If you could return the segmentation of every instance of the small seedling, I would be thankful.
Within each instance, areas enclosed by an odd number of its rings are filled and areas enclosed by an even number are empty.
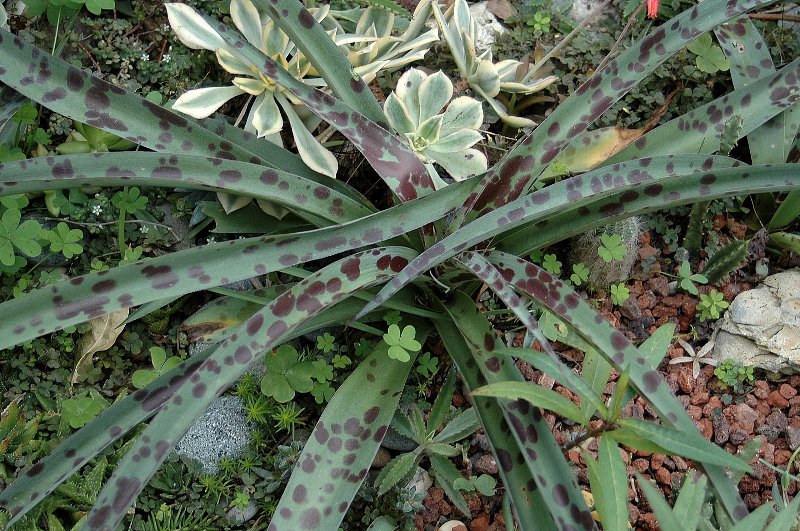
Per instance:
[[[743,393],[745,383],[750,383],[754,381],[754,374],[752,366],[745,366],[731,359],[727,359],[720,364],[714,371],[715,376],[725,385],[732,388],[737,393]]]
[[[313,379],[318,373],[311,361],[300,361],[298,352],[292,345],[284,344],[271,353],[265,356],[265,365],[268,372],[261,378],[261,390],[264,395],[273,397],[277,402],[283,403],[291,401],[297,392],[306,393],[311,391],[314,384]]]
[[[573,265],[573,272],[570,276],[570,280],[573,284],[577,286],[589,280],[590,270],[582,263],[577,264]]]
[[[702,321],[710,320],[711,319],[715,320],[720,318],[721,311],[729,307],[729,303],[724,300],[724,295],[713,288],[708,294],[699,294],[700,301],[697,306],[697,310],[700,312],[699,317]]]
[[[700,363],[716,366],[718,362],[716,359],[704,357],[713,350],[714,342],[710,342],[703,346],[697,353],[692,346],[680,338],[678,342],[684,350],[686,355],[669,360],[669,364],[687,363],[692,362],[692,372],[695,379],[699,377],[700,373]]]
[[[432,377],[438,370],[438,357],[432,357],[430,353],[426,352],[418,358],[417,363],[416,372],[426,379]]]
[[[169,371],[181,363],[182,359],[177,356],[171,356],[168,360],[166,351],[162,347],[154,346],[149,349],[151,361],[153,369],[141,369],[134,372],[132,379],[132,383],[137,389],[141,389],[161,375]]]
[[[63,222],[59,222],[55,229],[46,232],[45,236],[50,242],[50,251],[54,253],[61,253],[65,258],[70,259],[83,252],[83,247],[78,243],[83,237],[83,232],[79,229],[70,229],[68,225]]]
[[[326,354],[334,350],[335,346],[335,340],[334,336],[327,332],[320,336],[317,336],[316,341],[316,348]]]
[[[82,427],[97,416],[100,412],[108,406],[107,400],[100,395],[95,389],[91,388],[88,395],[79,397],[64,399],[61,405],[61,413],[63,420],[69,424],[72,428],[77,429]]]
[[[629,289],[622,283],[611,285],[610,291],[612,303],[615,305],[620,306],[629,298],[630,294]]]
[[[731,62],[725,56],[720,46],[713,43],[709,33],[705,33],[686,47],[692,53],[696,55],[696,65],[700,71],[710,74],[729,70],[731,66]]]
[[[477,490],[479,493],[485,496],[494,496],[495,494],[496,481],[491,475],[483,474],[477,477],[472,475],[468,478],[462,478],[456,479],[453,483],[454,488],[468,492],[473,492]]]
[[[690,265],[688,261],[683,261],[678,271],[679,287],[691,294],[696,295],[699,293],[696,284],[694,283],[705,284],[709,281],[704,275],[698,273],[692,274]]]

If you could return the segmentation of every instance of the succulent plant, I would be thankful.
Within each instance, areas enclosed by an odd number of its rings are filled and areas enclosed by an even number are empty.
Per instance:
[[[453,90],[453,84],[442,71],[429,75],[417,69],[410,69],[399,78],[396,90],[389,95],[384,105],[384,110],[391,126],[404,137],[417,155],[425,162],[435,162],[442,166],[455,180],[461,180],[468,176],[485,173],[487,166],[485,154],[471,147],[483,138],[478,129],[484,120],[480,103],[475,99],[463,96],[451,101]]]
[[[437,3],[433,4],[434,15],[449,47],[460,74],[467,82],[472,90],[481,95],[504,122],[514,127],[529,127],[536,124],[532,120],[508,114],[503,104],[495,98],[501,92],[527,94],[542,90],[554,82],[557,77],[551,76],[533,79],[539,68],[514,60],[505,60],[498,63],[493,62],[491,48],[478,55],[475,46],[478,30],[477,23],[471,15],[466,0],[456,0],[446,13],[442,13]]]

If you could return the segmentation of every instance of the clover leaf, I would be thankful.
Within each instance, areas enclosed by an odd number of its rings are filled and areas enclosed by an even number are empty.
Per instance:
[[[622,237],[618,234],[609,234],[603,233],[601,236],[601,245],[598,249],[598,255],[607,263],[614,261],[620,261],[624,259],[626,252],[626,248],[621,243]]]
[[[680,280],[679,284],[680,288],[696,296],[699,292],[695,284],[695,282],[702,284],[706,284],[708,281],[707,277],[699,273],[695,274],[691,274],[691,267],[688,261],[684,261],[679,268],[678,273]]]
[[[97,391],[92,389],[89,396],[64,399],[61,406],[61,413],[62,417],[72,428],[77,429],[82,427],[97,416],[101,411],[107,407],[108,403]]]
[[[570,276],[570,280],[577,286],[589,280],[590,270],[582,263],[578,263],[573,266],[573,272]]]
[[[277,402],[283,403],[291,401],[297,392],[304,393],[311,391],[314,385],[314,378],[318,370],[310,361],[299,361],[299,355],[296,349],[290,345],[283,345],[265,357],[265,365],[268,372],[261,378],[261,390],[264,395],[273,397]]]
[[[133,385],[138,389],[143,388],[158,377],[174,368],[181,363],[182,359],[177,356],[172,356],[167,360],[166,351],[161,347],[156,346],[149,349],[153,369],[141,369],[134,372],[132,378]]]
[[[705,33],[686,47],[689,51],[696,55],[696,64],[699,70],[711,74],[721,71],[726,71],[730,69],[731,63],[725,56],[721,48],[717,45],[713,44],[712,39],[709,33]]]
[[[41,247],[37,241],[43,232],[41,226],[36,220],[28,220],[21,223],[21,212],[17,209],[7,209],[0,219],[0,263],[6,266],[15,266],[15,248],[31,257],[38,256],[41,252]]]
[[[426,351],[417,361],[418,365],[416,369],[416,372],[425,378],[432,376],[438,371],[438,357],[432,357],[430,353]]]
[[[316,347],[324,353],[328,353],[332,351],[335,347],[335,340],[334,336],[327,332],[320,336],[317,336],[316,341]]]
[[[83,238],[83,232],[79,229],[70,229],[66,223],[60,221],[54,230],[46,231],[45,236],[50,242],[50,251],[56,253],[62,253],[65,258],[69,259],[83,252],[83,246],[77,243]]]
[[[421,348],[421,344],[415,340],[415,336],[416,332],[414,327],[410,325],[405,326],[401,332],[398,324],[392,324],[383,336],[384,341],[389,345],[388,354],[390,358],[403,362],[411,361],[409,351],[414,352],[418,352]]]
[[[135,214],[136,212],[145,208],[148,202],[148,198],[146,196],[142,196],[138,187],[133,187],[115,193],[111,200],[112,204],[120,210],[130,214]]]
[[[554,275],[558,276],[561,272],[562,263],[558,260],[555,254],[546,254],[542,265],[545,270]]]

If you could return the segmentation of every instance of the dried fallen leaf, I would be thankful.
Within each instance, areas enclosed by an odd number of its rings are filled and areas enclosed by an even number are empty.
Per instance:
[[[93,354],[110,348],[124,329],[123,324],[129,314],[129,309],[126,308],[97,318],[90,321],[91,329],[79,340],[77,353],[78,359],[70,382],[75,384],[91,365]]]

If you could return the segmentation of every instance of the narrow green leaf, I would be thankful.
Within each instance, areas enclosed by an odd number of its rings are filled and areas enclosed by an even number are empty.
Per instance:
[[[746,472],[750,470],[749,464],[739,458],[728,453],[696,433],[689,433],[673,428],[636,419],[619,419],[619,424],[632,430],[642,437],[649,439],[665,449],[671,454],[678,455],[703,463],[712,464]]]
[[[795,190],[786,195],[770,221],[767,228],[773,230],[789,226],[794,221],[800,217],[800,190]]]
[[[627,470],[615,441],[608,437],[601,437],[598,449],[598,473],[603,482],[602,487],[603,512],[605,516],[602,520],[605,529],[625,529],[628,525],[628,508],[627,504],[628,494]],[[596,500],[598,494],[593,490]]]
[[[674,505],[673,513],[678,520],[682,522],[686,529],[696,529],[699,521],[702,507],[705,502],[707,481],[706,477],[702,475],[696,476],[691,470],[686,477]]]
[[[444,381],[440,390],[435,399],[428,417],[426,428],[430,432],[439,428],[445,417],[450,411],[455,385],[455,370],[451,370]]]
[[[593,348],[588,348],[585,352],[581,373],[582,378],[598,396],[602,396],[605,390],[612,368],[610,364]],[[594,403],[581,397],[580,409],[584,417],[584,422],[588,422],[598,409]]]
[[[787,506],[780,510],[764,531],[789,531],[794,528],[798,511],[800,511],[800,496],[796,496]]]
[[[549,410],[574,421],[580,423],[583,419],[580,409],[569,400],[556,392],[528,382],[520,382],[508,381],[484,386],[473,391],[472,395],[487,396],[512,400],[523,399],[535,406]]]
[[[733,526],[728,529],[728,531],[750,531],[764,528],[764,525],[771,514],[774,507],[773,501],[770,501],[763,504]]]
[[[453,485],[457,479],[463,479],[462,475],[449,459],[445,457],[436,455],[432,455],[429,459],[438,484],[445,492],[447,496],[461,512],[469,518],[472,517],[469,507],[464,497]]]
[[[402,454],[396,457],[389,463],[384,468],[376,480],[376,484],[378,487],[378,496],[382,496],[401,480],[409,475],[418,462],[421,452],[415,451]]]
[[[792,233],[782,232],[778,232],[770,234],[770,240],[781,247],[796,253],[800,253],[800,235]]]
[[[663,531],[684,531],[691,528],[685,527],[681,521],[673,514],[672,510],[658,489],[647,479],[637,473],[636,475],[638,482],[642,489]]]
[[[476,411],[473,407],[461,412],[458,416],[448,423],[442,431],[434,437],[433,442],[438,443],[451,444],[466,437],[479,428],[480,422]]]

